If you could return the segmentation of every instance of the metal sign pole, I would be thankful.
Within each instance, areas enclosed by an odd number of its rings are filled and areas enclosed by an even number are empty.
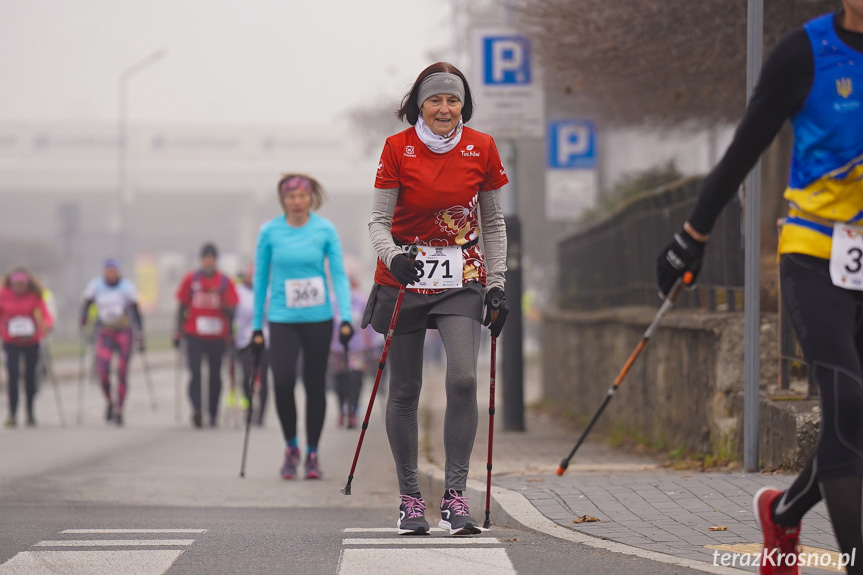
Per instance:
[[[760,209],[761,165],[759,159],[745,180],[745,279],[744,302],[745,307],[744,346],[744,468],[747,473],[759,472],[759,406],[760,358]],[[751,99],[760,72],[762,59],[763,0],[748,0],[747,31],[747,102]]]

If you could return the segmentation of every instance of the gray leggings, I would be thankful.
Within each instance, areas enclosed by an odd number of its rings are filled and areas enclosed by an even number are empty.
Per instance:
[[[445,472],[445,488],[465,489],[478,420],[477,391],[477,362],[480,343],[480,324],[473,319],[454,315],[438,315],[435,320],[446,352],[447,361],[446,380],[446,410],[444,422]],[[387,404],[386,422],[387,432],[393,455],[401,494],[414,494],[420,491],[417,475],[418,445],[418,403],[421,389],[425,328],[412,333],[393,336],[389,353],[390,379],[390,391]]]

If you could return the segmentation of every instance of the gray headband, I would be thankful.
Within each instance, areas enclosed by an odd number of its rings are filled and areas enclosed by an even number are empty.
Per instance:
[[[418,92],[418,100],[417,104],[421,107],[425,100],[437,94],[446,94],[456,96],[463,104],[465,91],[464,85],[460,77],[451,73],[439,72],[428,75],[421,83]]]

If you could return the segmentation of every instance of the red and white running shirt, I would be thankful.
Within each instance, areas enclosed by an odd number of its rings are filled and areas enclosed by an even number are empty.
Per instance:
[[[464,244],[478,238],[479,228],[477,212],[479,193],[501,188],[508,180],[492,136],[464,127],[460,143],[452,150],[442,154],[434,153],[418,138],[414,126],[387,139],[378,165],[375,187],[379,189],[400,189],[393,220],[392,235],[397,244],[412,244],[436,246]],[[463,281],[476,280],[485,285],[486,277],[482,253],[477,244],[463,251]],[[375,283],[396,288],[400,285],[383,262],[379,258],[375,275]],[[435,293],[441,290],[423,290],[423,293]]]

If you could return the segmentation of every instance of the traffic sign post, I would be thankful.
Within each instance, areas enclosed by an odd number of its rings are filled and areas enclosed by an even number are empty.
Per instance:
[[[472,45],[472,65],[471,84],[476,106],[472,125],[494,137],[499,143],[510,182],[504,189],[504,212],[506,216],[508,244],[506,284],[507,298],[512,308],[501,341],[503,364],[502,375],[504,430],[524,431],[523,368],[523,334],[520,302],[522,297],[521,255],[523,251],[518,213],[517,190],[517,142],[524,139],[541,139],[545,133],[544,103],[541,76],[533,60],[530,40],[509,27],[490,28],[475,28],[471,31]]]
[[[472,88],[477,105],[473,121],[479,130],[489,133],[497,140],[507,139],[540,138],[544,137],[544,98],[540,73],[534,62],[529,38],[518,34],[512,29],[504,27],[475,28],[471,31],[472,45]]]
[[[548,123],[547,150],[546,197],[546,218],[550,220],[562,220],[571,221],[580,215],[583,210],[594,204],[598,190],[597,161],[597,141],[595,124],[590,121],[578,119],[555,120]]]

